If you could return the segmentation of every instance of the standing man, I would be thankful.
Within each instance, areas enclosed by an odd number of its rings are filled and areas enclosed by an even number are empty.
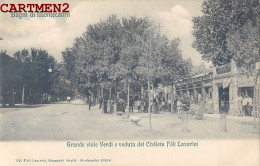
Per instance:
[[[89,98],[89,103],[88,101],[89,106],[89,110],[91,110],[91,106],[92,102],[91,99],[91,95]]]
[[[143,99],[141,99],[141,111],[139,112],[144,112],[145,103]]]
[[[136,101],[136,105],[138,110],[138,113],[140,113],[141,107],[141,102],[138,98]]]
[[[133,112],[134,102],[134,100],[132,96],[131,95],[130,99],[129,103],[130,101],[129,106],[130,104],[129,112]]]
[[[243,106],[243,111],[245,116],[251,116],[251,110],[252,102],[252,98],[251,98],[247,95],[246,95],[242,102]]]
[[[103,109],[103,111],[106,115],[107,111],[107,101],[108,100],[104,99],[104,103],[103,106],[104,104]]]
[[[242,106],[242,102],[243,98],[242,97],[240,93],[237,99],[237,106],[238,110],[236,112],[237,117],[238,116],[242,116],[243,114]]]
[[[171,97],[170,98],[169,96],[167,105],[168,107],[168,111],[171,112]],[[174,102],[174,101],[173,100],[173,102]]]
[[[119,103],[120,109],[118,110],[125,113],[125,102],[121,97],[119,100]]]

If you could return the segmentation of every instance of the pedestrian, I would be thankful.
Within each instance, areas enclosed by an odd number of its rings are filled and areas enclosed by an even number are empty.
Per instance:
[[[138,113],[140,113],[141,107],[141,103],[139,99],[137,99],[136,104],[138,111]]]
[[[148,109],[149,105],[148,98],[145,98],[144,101],[144,112],[148,113]]]
[[[166,100],[162,99],[161,106],[160,110],[165,111],[166,111],[165,107],[166,107],[165,101]]]
[[[156,98],[154,98],[153,103],[153,113],[158,114],[159,112],[159,106],[158,99]]]
[[[125,112],[125,106],[124,101],[121,97],[119,100],[119,106],[118,110],[122,112]]]
[[[251,114],[250,106],[249,102],[247,102],[246,109],[246,116],[250,116]]]
[[[134,100],[132,96],[131,95],[130,99],[129,103],[130,101],[129,106],[130,104],[129,112],[133,112],[134,102]]]
[[[143,99],[141,101],[141,111],[139,112],[144,112],[145,103]]]
[[[238,116],[242,116],[243,114],[242,105],[242,101],[243,99],[241,95],[239,95],[237,99],[237,108],[238,108],[236,112],[237,117]]]
[[[171,98],[169,96],[168,102],[167,106],[168,104],[168,111],[171,112]]]
[[[106,115],[107,111],[107,100],[105,98],[103,105],[104,103],[103,107],[103,111]]]
[[[181,117],[182,103],[180,97],[177,101],[177,107],[178,117],[181,118]]]
[[[246,95],[242,102],[243,108],[243,114],[246,116],[250,116],[251,114],[252,99],[247,95]]]
[[[100,106],[99,104],[99,109],[101,109],[103,103],[103,99],[104,98],[100,97],[99,102]]]
[[[159,102],[158,97],[155,101],[155,113],[158,114],[159,114]]]
[[[91,110],[91,108],[92,102],[90,97],[88,104],[89,104],[89,110]]]

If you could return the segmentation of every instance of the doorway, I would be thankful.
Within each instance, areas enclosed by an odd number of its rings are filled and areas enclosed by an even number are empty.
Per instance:
[[[228,113],[229,111],[229,86],[225,88],[223,88],[222,86],[218,88],[219,94],[219,113]]]

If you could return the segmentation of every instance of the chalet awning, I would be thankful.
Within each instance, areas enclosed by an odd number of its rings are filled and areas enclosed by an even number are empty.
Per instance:
[[[222,86],[223,89],[227,88],[230,84],[232,82],[232,78],[222,78],[224,79],[220,79],[215,82],[220,86]]]
[[[231,78],[226,78],[225,80],[224,78],[223,85],[223,89],[227,88],[230,84],[232,80]]]

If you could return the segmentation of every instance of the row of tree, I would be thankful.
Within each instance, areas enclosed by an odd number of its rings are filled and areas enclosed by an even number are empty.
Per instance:
[[[181,52],[179,48],[180,42],[178,38],[172,41],[170,41],[167,37],[160,34],[160,28],[147,18],[138,18],[134,17],[118,19],[116,15],[110,15],[107,20],[102,20],[95,24],[88,26],[86,32],[80,37],[76,38],[72,48],[67,48],[63,53],[64,65],[67,71],[67,78],[71,80],[78,89],[80,93],[88,95],[93,94],[97,92],[94,87],[102,87],[109,90],[108,98],[111,102],[111,96],[118,91],[126,91],[126,87],[131,83],[131,87],[142,87],[148,89],[155,86],[159,83],[166,85],[173,85],[174,81],[180,77],[189,73],[192,65],[190,60],[183,59]]]
[[[63,65],[57,63],[53,56],[49,55],[49,54],[46,50],[36,49],[31,49],[29,50],[25,49],[14,53],[14,58],[13,62],[16,64],[16,68],[8,73],[7,74],[7,70],[1,68],[2,76],[7,76],[11,79],[5,79],[1,82],[2,88],[1,88],[3,99],[2,104],[9,103],[23,103],[32,104],[45,103],[51,100],[57,101],[57,99],[65,100],[67,96],[72,95],[72,91],[68,80],[65,79]],[[5,52],[1,52],[1,57],[4,56],[9,57]],[[14,63],[9,62],[5,65],[9,66]],[[4,101],[5,97],[9,100]]]

